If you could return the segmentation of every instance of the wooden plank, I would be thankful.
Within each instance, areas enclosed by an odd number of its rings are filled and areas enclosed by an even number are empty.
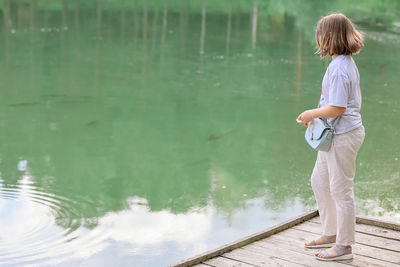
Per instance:
[[[356,244],[353,248],[353,253],[356,254],[373,258],[375,256],[376,259],[390,262],[389,258],[392,259],[392,263],[396,263],[399,258],[400,254],[399,253],[373,247],[367,246],[360,244]],[[278,234],[270,238],[277,238],[278,240],[287,238],[287,243],[290,244],[296,243],[300,247],[304,247],[302,248],[306,250],[317,251],[314,249],[310,249],[304,248],[305,236],[305,232],[295,229],[289,229],[289,230]],[[309,239],[316,238],[321,235],[318,234],[310,233],[307,232],[307,236]]]
[[[360,246],[358,257],[355,262],[359,264],[368,264],[364,266],[376,266],[377,260],[371,257],[371,262],[366,262],[362,255],[368,254],[374,256],[380,250],[379,255],[387,256],[391,262],[397,262],[397,254],[392,254],[400,251],[400,233],[396,232],[400,230],[400,225],[395,223],[381,221],[357,216],[356,237],[357,244],[354,248],[354,253],[357,253],[355,249]],[[314,210],[278,225],[239,240],[221,247],[183,261],[171,266],[176,267],[181,267],[192,266],[208,260],[228,252],[242,247],[279,233],[292,227],[296,230],[316,234],[320,234],[321,229],[320,220],[318,216],[318,211]],[[275,254],[269,255],[269,259],[279,260],[284,261],[289,259],[283,259],[277,258]],[[226,255],[240,254],[242,258],[246,257],[238,252]],[[250,247],[246,247],[245,250],[252,248],[253,243]],[[308,221],[300,226],[297,224]],[[366,224],[371,228],[363,225]],[[379,227],[386,228],[383,230]],[[288,248],[293,249],[292,246]],[[249,262],[250,265],[254,264]],[[207,263],[202,263],[206,265]]]
[[[322,262],[315,259],[313,255],[307,254],[289,249],[285,246],[267,243],[261,241],[257,241],[252,244],[242,248],[248,251],[257,252],[261,254],[265,254],[274,256],[279,258],[283,260],[289,260],[294,263],[298,263],[306,266],[317,267],[322,266]],[[339,263],[335,262],[326,262],[323,266],[332,267],[349,266],[340,262]]]
[[[393,251],[400,252],[400,241],[384,238],[386,237],[374,236],[358,232],[356,232],[356,243],[367,245]],[[305,222],[301,224],[293,227],[293,229],[297,229],[310,232],[317,234],[321,234],[321,225],[309,222]]]
[[[368,225],[362,224],[357,224],[356,227],[356,231],[359,232],[383,237],[395,240],[399,240],[400,242],[400,231],[397,231],[381,227],[377,226]]]
[[[353,248],[353,253],[357,254],[378,259],[386,261],[393,263],[398,263],[400,260],[400,253],[387,250],[364,245],[362,244],[356,244]],[[293,228],[288,230],[273,236],[273,237],[277,238],[281,236],[286,237],[292,242],[298,242],[299,246],[303,246],[305,241],[308,241],[313,238],[320,236],[320,234],[307,232]]]
[[[236,260],[231,259],[224,257],[220,256],[215,258],[214,258],[204,262],[204,264],[206,264],[210,266],[221,267],[254,267],[254,265],[252,265]]]
[[[360,244],[356,244],[353,248],[353,252],[358,255],[360,255],[372,258],[381,260],[387,262],[391,264],[400,264],[400,253],[398,253],[382,249],[364,245]]]
[[[182,261],[170,266],[177,267],[183,267],[192,266],[199,263],[203,262],[207,260],[221,255],[234,249],[239,248],[258,240],[265,238],[281,231],[287,229],[312,218],[318,215],[318,210],[314,210],[304,214],[282,223],[276,226],[271,227],[265,230],[260,232],[241,239],[235,242],[231,243],[210,251]]]
[[[239,260],[251,264],[255,266],[273,266],[302,267],[306,265],[296,263],[292,260],[284,260],[271,253],[267,251],[255,251],[250,249],[246,246],[247,247],[237,249],[230,252],[224,254],[224,257],[228,257],[232,259]]]
[[[339,262],[346,264],[354,266],[376,266],[374,267],[383,266],[391,266],[394,264],[393,263],[382,261],[378,259],[371,258],[360,255],[355,255],[354,259],[353,260],[341,261]],[[314,255],[317,250],[313,249],[307,249],[303,247],[303,243],[301,240],[299,243],[293,241],[293,235],[287,238],[286,243],[284,239],[285,237],[280,235],[279,237],[275,236],[271,237],[275,242],[279,242],[280,246],[284,247],[289,250],[296,250],[301,252],[308,251]],[[315,235],[316,238],[319,235]],[[315,259],[313,259],[317,261],[319,260]]]
[[[372,264],[372,263],[378,266],[391,265],[400,263],[400,253],[372,247],[360,244],[356,244],[353,248],[353,253],[358,256],[355,258],[357,259],[356,263],[362,261],[362,262],[366,261]],[[320,234],[305,232],[301,230],[295,229],[289,229],[285,231],[271,237],[262,241],[265,242],[270,242],[279,243],[281,245],[291,246],[295,246],[300,251],[308,250],[314,252],[318,250],[312,249],[308,249],[304,247],[305,237],[310,238],[316,238],[320,236]],[[350,264],[353,265],[354,262]]]
[[[384,228],[396,231],[400,231],[400,224],[377,219],[368,218],[363,216],[356,216],[356,222],[357,224],[361,224],[375,226]],[[319,216],[317,216],[309,220],[310,222],[319,223],[320,223],[320,219]]]
[[[397,231],[400,231],[400,224],[395,223],[376,219],[369,218],[362,216],[357,216],[356,218],[356,222],[359,224],[363,224],[381,227]]]
[[[210,265],[200,264],[196,264],[198,265],[194,265],[194,267],[210,267]]]

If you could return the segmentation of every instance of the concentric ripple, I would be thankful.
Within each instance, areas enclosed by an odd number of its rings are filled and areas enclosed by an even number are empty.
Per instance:
[[[107,231],[98,231],[86,228],[80,212],[75,208],[78,200],[80,204],[86,201],[85,205],[89,205],[92,203],[84,199],[74,200],[74,201],[62,196],[46,192],[35,186],[30,182],[29,175],[21,179],[18,184],[5,187],[0,178],[0,266],[43,265],[60,263],[67,260],[83,258],[88,255],[96,251],[103,249],[105,245],[103,241],[108,237]]]

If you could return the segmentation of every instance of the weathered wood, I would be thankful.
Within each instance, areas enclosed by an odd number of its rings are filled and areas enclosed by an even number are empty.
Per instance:
[[[356,224],[356,231],[362,233],[378,236],[379,236],[400,241],[400,231],[397,231],[381,227],[369,225],[361,224]]]
[[[315,259],[313,255],[308,255],[301,252],[290,250],[280,245],[267,243],[266,242],[260,243],[262,241],[258,241],[243,248],[243,249],[248,251],[257,252],[263,255],[263,254],[272,255],[276,257],[280,257],[280,259],[284,259],[289,260],[294,263],[300,263],[306,266],[313,266],[317,267],[321,266],[321,262]],[[341,263],[337,264],[333,262],[328,262],[324,266],[330,267],[347,266]],[[234,253],[235,251],[231,252]]]
[[[252,267],[255,265],[251,265],[237,260],[235,260],[228,258],[219,256],[219,257],[214,258],[204,262],[204,264],[206,264],[210,266],[219,267]]]
[[[393,251],[400,252],[400,241],[378,236],[373,236],[368,234],[357,232],[356,233],[356,243],[362,244],[370,246],[377,247]],[[293,227],[293,229],[300,229],[306,231],[313,232],[311,233],[321,234],[321,226],[317,224],[308,222],[304,222],[303,224],[299,225]]]
[[[234,249],[239,248],[258,240],[265,238],[281,231],[287,229],[312,218],[319,215],[317,210],[313,210],[297,217],[293,219],[289,220],[278,225],[267,229],[266,230],[241,239],[237,241],[221,247],[216,249],[182,261],[172,266],[177,267],[185,267],[194,265],[215,257],[223,254]]]
[[[200,264],[196,264],[198,265],[194,265],[194,267],[210,267],[210,265]]]
[[[362,217],[357,217],[356,231],[356,243],[353,247],[354,259],[345,261],[327,262],[322,262],[317,260],[314,255],[316,250],[304,248],[304,242],[320,237],[322,229],[318,215],[318,211],[314,210],[296,218],[285,222],[275,227],[271,227],[266,230],[196,257],[183,261],[173,266],[178,267],[198,265],[195,266],[202,267],[210,266],[219,267],[228,267],[273,266],[366,266],[370,267],[387,266],[400,266],[400,225],[395,223],[386,222]]]
[[[396,231],[400,231],[400,224],[398,223],[393,222],[389,222],[382,220],[375,219],[369,218],[362,216],[356,216],[356,222],[357,224],[361,224],[373,226],[381,227],[392,230]],[[317,216],[309,220],[310,222],[319,223],[320,223],[320,218]]]
[[[359,224],[363,224],[368,225],[377,226],[393,230],[398,231],[400,231],[400,224],[385,221],[376,219],[369,218],[361,216],[357,216],[356,218],[356,222]]]
[[[317,216],[313,218],[312,218],[309,220],[307,221],[316,223],[320,224],[320,218],[321,217]]]
[[[314,254],[319,250],[317,249],[306,249],[303,245],[303,241],[298,241],[300,240],[295,241],[292,237],[288,236],[286,240],[284,236],[274,236],[273,239],[278,242],[281,247],[286,249],[296,251],[309,255],[309,254],[313,254],[312,255],[313,260],[319,262],[319,261],[314,258]],[[353,266],[387,266],[393,264],[391,263],[375,259],[371,259],[367,257],[359,255],[355,255],[354,259],[352,260],[340,261],[340,263]],[[320,235],[314,235],[315,238]]]
[[[240,248],[227,253],[223,256],[238,260],[257,266],[286,266],[290,267],[292,266],[294,267],[305,266],[300,264],[295,263],[292,259],[288,259],[282,260],[272,253],[268,251],[261,251],[263,252],[252,250],[251,247],[246,246],[245,248]]]
[[[373,247],[360,244],[353,245],[353,252],[356,256],[357,260],[356,262],[357,264],[351,263],[351,265],[360,266],[357,265],[361,260],[363,264],[371,263],[378,265],[387,265],[396,264],[400,262],[400,253],[395,252]],[[308,249],[304,247],[305,238],[313,239],[319,237],[321,234],[306,232],[296,229],[289,229],[285,231],[263,240],[258,242],[273,242],[289,248],[287,249],[296,249],[299,251],[310,251],[313,253],[319,250],[312,249]]]

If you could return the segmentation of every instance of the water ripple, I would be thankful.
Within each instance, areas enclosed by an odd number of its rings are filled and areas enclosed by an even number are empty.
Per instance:
[[[78,201],[85,204],[90,205],[90,201],[84,199],[72,200],[57,194],[44,192],[41,188],[35,187],[28,175],[26,175],[15,185],[10,185],[4,186],[0,177],[0,266],[9,265],[37,265],[56,264],[72,258],[81,258],[96,251],[102,250],[105,245],[104,241],[109,234],[107,231],[98,231],[84,227],[84,222],[82,214],[75,208]]]

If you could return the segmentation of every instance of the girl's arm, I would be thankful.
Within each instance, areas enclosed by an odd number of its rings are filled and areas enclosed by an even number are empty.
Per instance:
[[[298,122],[303,124],[303,125],[307,126],[310,121],[315,118],[322,118],[335,117],[342,114],[346,111],[346,107],[331,106],[329,105],[324,107],[310,110],[307,110],[300,114],[297,119]]]

